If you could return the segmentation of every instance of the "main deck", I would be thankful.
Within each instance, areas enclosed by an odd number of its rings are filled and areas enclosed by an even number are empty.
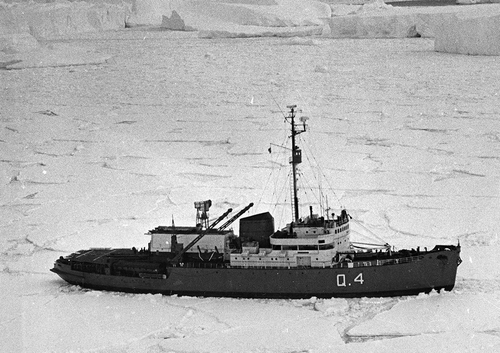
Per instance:
[[[70,257],[57,261],[52,271],[70,283],[94,289],[143,293],[153,293],[204,296],[257,297],[272,298],[347,297],[394,296],[416,294],[433,290],[451,290],[455,283],[457,267],[460,262],[460,246],[442,246],[419,255],[369,261],[357,261],[333,264],[329,267],[321,268],[302,267],[295,268],[235,267],[225,263],[181,263],[174,266],[162,266],[162,262],[143,261],[140,257],[135,263],[136,271],[125,274],[116,275],[106,271],[104,258],[114,253],[121,253],[123,249],[90,250],[84,253],[75,253],[75,258]],[[93,260],[97,267],[103,264],[102,270],[96,271],[92,266],[84,267],[78,259]],[[132,261],[122,262],[122,266],[132,266]],[[130,250],[124,256],[134,255]],[[143,264],[151,264],[147,269]],[[144,254],[144,261],[148,255]]]

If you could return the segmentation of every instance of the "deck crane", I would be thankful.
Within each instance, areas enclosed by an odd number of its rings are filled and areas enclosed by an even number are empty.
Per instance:
[[[190,249],[199,241],[209,232],[215,228],[223,219],[227,217],[228,214],[232,212],[231,208],[223,214],[218,218],[209,226],[205,229],[173,258],[169,261],[175,264],[179,262],[183,255]],[[251,203],[240,211],[216,230],[221,231],[226,228],[245,212],[254,205]]]

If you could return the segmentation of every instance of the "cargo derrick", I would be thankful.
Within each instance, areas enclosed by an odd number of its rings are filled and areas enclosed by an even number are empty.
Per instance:
[[[103,271],[88,271],[91,272],[100,272],[105,273],[104,268],[109,268],[109,274],[120,276],[148,278],[162,278],[167,275],[167,267],[176,266],[182,266],[186,263],[191,262],[210,262],[219,263],[224,261],[223,255],[230,250],[224,247],[220,253],[217,245],[213,245],[215,251],[203,253],[199,245],[197,248],[198,252],[187,253],[193,247],[208,234],[218,238],[222,238],[226,244],[225,237],[233,232],[225,231],[225,229],[249,209],[254,205],[251,203],[232,217],[218,228],[216,228],[233,210],[229,209],[205,229],[201,228],[203,223],[198,221],[203,221],[208,220],[208,210],[211,205],[211,200],[199,203],[195,203],[195,207],[200,211],[197,215],[197,227],[175,227],[174,225],[170,227],[161,226],[149,232],[153,236],[159,233],[170,233],[171,245],[170,251],[159,251],[151,250],[151,242],[150,245],[150,250],[136,250],[134,247],[130,252],[125,249],[107,254],[109,262],[106,265],[102,264]],[[186,235],[197,235],[187,246],[177,243],[177,238],[180,233],[186,233]],[[84,268],[85,264],[75,265],[80,268]]]
[[[232,230],[226,230],[230,225],[254,205],[251,203],[217,228],[217,227],[228,215],[233,210],[230,209],[215,220],[212,224],[208,225],[208,212],[212,202],[208,200],[194,203],[197,210],[197,223],[195,227],[160,226],[146,233],[152,237],[148,247],[152,257],[162,258],[171,266],[177,266],[192,262],[198,263],[205,262],[221,263],[228,260],[231,251],[236,251],[239,247],[239,243]]]
[[[193,240],[177,254],[174,258],[169,261],[172,264],[177,264],[182,258],[185,253],[190,249],[199,241],[219,223],[231,212],[233,212],[231,208],[223,214],[212,223],[209,227],[204,230]]]

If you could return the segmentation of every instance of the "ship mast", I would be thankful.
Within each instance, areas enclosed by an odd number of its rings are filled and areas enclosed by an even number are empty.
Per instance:
[[[293,195],[293,217],[295,222],[297,223],[299,219],[299,206],[298,202],[297,181],[297,165],[301,163],[302,159],[301,153],[301,149],[296,145],[296,136],[301,133],[306,131],[306,117],[301,117],[302,126],[295,124],[296,109],[297,105],[290,105],[286,107],[291,110],[289,114],[286,118],[287,122],[289,122],[291,126],[292,150],[292,156],[290,159],[290,163],[292,166],[292,173]]]

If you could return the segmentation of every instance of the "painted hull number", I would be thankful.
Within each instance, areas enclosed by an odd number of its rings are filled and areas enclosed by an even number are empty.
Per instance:
[[[340,287],[346,287],[347,285],[346,281],[345,274],[341,274],[337,275],[337,286]],[[365,283],[364,282],[363,275],[364,274],[360,273],[355,277],[354,282],[361,284]],[[349,284],[350,286],[350,283]]]

